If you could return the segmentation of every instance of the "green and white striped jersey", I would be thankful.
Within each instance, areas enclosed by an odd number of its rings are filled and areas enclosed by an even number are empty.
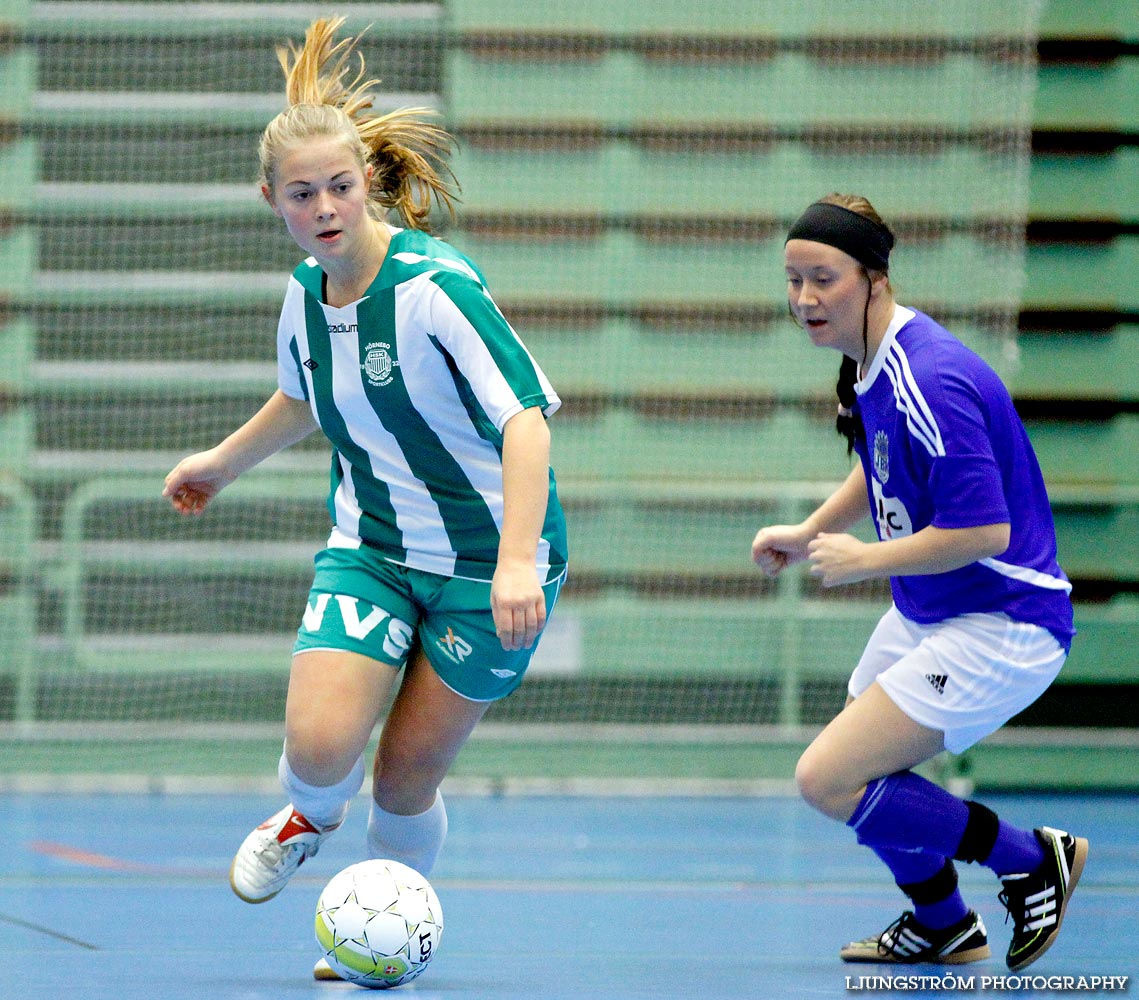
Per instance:
[[[502,431],[510,416],[536,405],[548,416],[561,406],[554,389],[491,298],[481,274],[472,262],[448,244],[416,230],[394,229],[387,257],[364,297],[340,309],[323,303],[323,271],[312,257],[299,266],[290,279],[278,328],[278,375],[280,389],[291,398],[308,400],[318,423],[333,445],[329,509],[335,524],[328,544],[333,547],[373,546],[393,562],[440,575],[489,581],[495,569],[503,512]],[[540,580],[550,581],[564,573],[567,559],[565,524],[551,469],[549,502],[536,562]]]

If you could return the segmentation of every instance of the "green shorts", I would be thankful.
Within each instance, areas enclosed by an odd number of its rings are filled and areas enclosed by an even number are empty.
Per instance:
[[[490,607],[491,583],[436,575],[392,563],[372,549],[327,548],[316,554],[314,579],[293,654],[308,650],[349,650],[401,669],[417,640],[437,674],[447,686],[471,701],[493,701],[509,695],[520,683],[536,648],[506,651],[498,640]],[[544,586],[547,616],[552,612],[565,576]]]

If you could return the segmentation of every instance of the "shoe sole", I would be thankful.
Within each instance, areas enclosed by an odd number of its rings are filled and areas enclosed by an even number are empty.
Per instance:
[[[947,965],[966,964],[991,958],[991,950],[988,944],[981,946],[947,956],[938,958],[926,959],[910,962],[882,955],[876,951],[872,954],[868,952],[862,953],[840,951],[840,959],[845,962],[852,963],[869,963],[896,965],[930,964]]]
[[[230,866],[228,879],[230,887],[236,896],[244,902],[255,905],[266,902],[270,900],[280,893],[280,889],[268,895],[258,898],[253,898],[243,893],[238,887],[235,881],[234,875],[236,864],[236,857]]]
[[[1070,898],[1080,879],[1089,852],[1089,843],[1087,838],[1074,838],[1075,850],[1069,873],[1069,880],[1056,924],[1049,936],[1038,950],[1025,960],[1015,964],[1007,962],[1010,971],[1018,971],[1029,966],[1046,953],[1055,941],[1062,926]]]
[[[318,963],[313,970],[313,979],[317,981],[343,981],[341,977],[330,967],[325,964]]]

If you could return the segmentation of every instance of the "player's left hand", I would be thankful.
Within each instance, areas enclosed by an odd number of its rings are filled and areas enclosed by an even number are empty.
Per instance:
[[[533,565],[516,566],[500,563],[493,577],[491,592],[491,608],[497,635],[504,650],[528,649],[532,647],[546,623],[545,597]]]
[[[868,578],[871,574],[867,571],[863,560],[868,546],[849,534],[836,534],[820,533],[807,544],[809,571],[812,576],[820,578],[824,588],[857,582]]]

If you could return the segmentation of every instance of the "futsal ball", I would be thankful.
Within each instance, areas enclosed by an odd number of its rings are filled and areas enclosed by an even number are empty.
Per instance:
[[[382,989],[397,987],[418,977],[427,968],[439,945],[443,929],[442,911],[437,895],[425,877],[409,866],[390,860],[369,860],[349,866],[333,877],[321,893],[316,910],[315,935],[329,965],[343,979],[369,988]]]

